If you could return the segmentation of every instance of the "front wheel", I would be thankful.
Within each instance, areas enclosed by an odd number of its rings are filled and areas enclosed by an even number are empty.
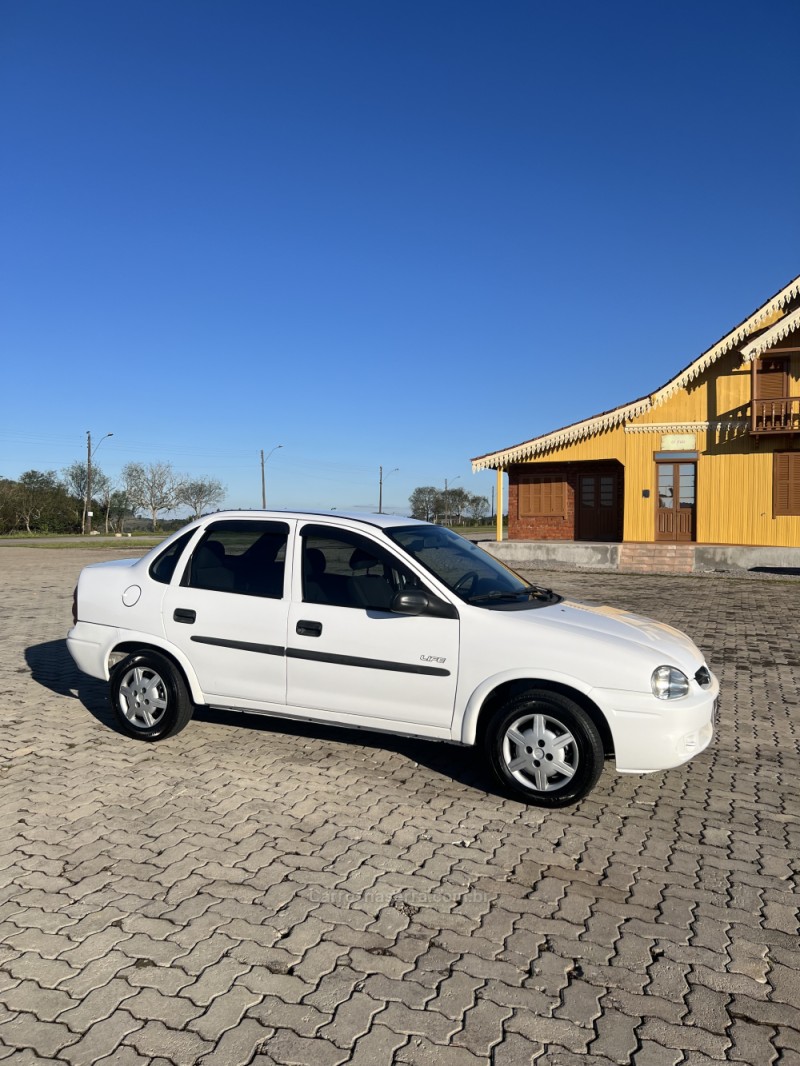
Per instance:
[[[579,705],[564,695],[544,689],[531,689],[512,698],[496,710],[487,724],[485,742],[491,767],[500,783],[528,803],[542,807],[557,808],[576,803],[594,787],[603,768],[604,748],[598,729]]]
[[[113,711],[120,727],[131,736],[148,741],[162,740],[175,735],[185,728],[192,716],[193,706],[183,676],[170,660],[156,652],[142,651],[128,656],[113,668],[110,679],[110,693]]]

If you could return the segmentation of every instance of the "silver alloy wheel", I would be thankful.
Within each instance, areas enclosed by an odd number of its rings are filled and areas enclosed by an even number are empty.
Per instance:
[[[575,737],[558,719],[546,714],[529,713],[516,718],[507,729],[502,739],[502,756],[508,771],[524,787],[544,792],[560,789],[574,777],[579,763],[579,752]]]
[[[153,669],[134,665],[126,672],[119,685],[119,709],[130,724],[139,729],[148,729],[157,725],[163,717],[167,709],[168,702],[166,685],[160,675]]]

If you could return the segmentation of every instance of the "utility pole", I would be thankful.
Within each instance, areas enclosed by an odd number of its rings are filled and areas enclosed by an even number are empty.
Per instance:
[[[382,465],[379,468],[379,507],[378,512],[379,514],[383,513],[382,508],[383,482],[384,478]],[[399,470],[399,468],[395,468],[388,472],[386,476],[387,478],[391,474]]]
[[[91,432],[87,430],[87,486],[84,529],[87,535],[91,535],[91,522],[92,518],[91,505],[91,488],[92,478],[91,461],[92,457],[91,438]]]
[[[280,444],[271,449],[265,459],[264,451],[262,448],[260,452],[261,464],[261,479],[262,501],[262,509],[266,509],[265,475],[265,465],[268,460],[275,450],[281,449],[284,446]]]
[[[91,443],[91,431],[87,431],[87,484],[85,518],[85,529],[86,535],[91,535],[92,529],[92,521],[93,513],[91,509],[92,505],[92,462],[93,454],[104,440],[108,437],[113,436],[113,432],[109,432],[102,437],[93,450]]]

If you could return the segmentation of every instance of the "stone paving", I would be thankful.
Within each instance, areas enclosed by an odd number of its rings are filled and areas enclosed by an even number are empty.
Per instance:
[[[646,777],[617,777],[610,763],[593,794],[575,808],[546,814],[497,794],[477,753],[464,749],[202,711],[178,738],[152,746],[123,738],[110,724],[104,685],[78,675],[64,647],[73,585],[79,569],[100,551],[0,548],[0,717],[0,1064],[212,1066],[384,1066],[512,1066],[769,1064],[800,1065],[800,953],[797,888],[800,875],[799,582],[574,573],[536,574],[565,593],[647,612],[690,631],[724,683],[721,719],[715,746],[684,768]]]

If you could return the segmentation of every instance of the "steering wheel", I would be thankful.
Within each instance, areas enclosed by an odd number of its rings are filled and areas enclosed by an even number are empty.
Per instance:
[[[479,573],[475,570],[469,570],[460,577],[453,587],[453,591],[458,594],[466,593],[468,583],[469,585],[469,593],[473,592],[477,583],[480,579]]]

